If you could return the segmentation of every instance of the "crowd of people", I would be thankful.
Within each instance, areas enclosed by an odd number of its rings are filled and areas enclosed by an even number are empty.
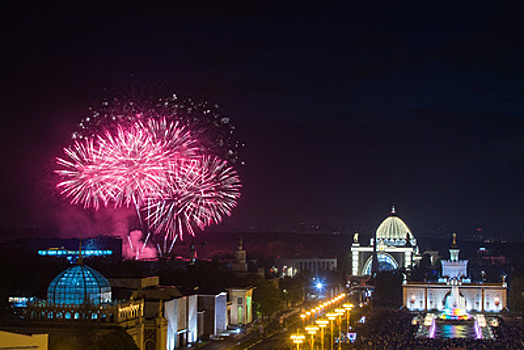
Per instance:
[[[357,340],[352,346],[357,349],[372,350],[394,350],[451,349],[476,349],[511,350],[524,349],[524,325],[522,320],[498,318],[498,326],[492,328],[493,335],[492,339],[456,338],[438,338],[416,337],[418,326],[412,324],[413,315],[405,311],[391,311],[380,310],[371,313],[367,319],[366,323],[359,326]]]
[[[354,344],[355,349],[372,350],[378,349],[399,350],[403,350],[409,347],[414,337],[417,327],[411,324],[412,315],[404,311],[391,311],[381,310],[370,313],[366,320],[365,324],[359,325],[357,332],[358,336]]]
[[[492,328],[495,338],[500,342],[500,346],[494,349],[524,349],[524,321],[520,318],[507,320],[503,318],[499,318],[499,326]]]

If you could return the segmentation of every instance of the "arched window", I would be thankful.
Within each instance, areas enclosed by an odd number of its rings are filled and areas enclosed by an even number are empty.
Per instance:
[[[148,340],[145,345],[145,350],[155,350],[156,346],[155,348],[155,342],[152,340]]]
[[[396,270],[398,267],[398,265],[394,258],[389,254],[387,253],[377,253],[378,267],[378,271],[387,271]],[[373,257],[371,256],[367,261],[364,266],[362,275],[371,275],[372,261]]]

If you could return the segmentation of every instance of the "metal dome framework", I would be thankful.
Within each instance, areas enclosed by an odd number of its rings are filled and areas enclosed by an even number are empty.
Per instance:
[[[53,279],[48,288],[48,302],[56,304],[76,305],[85,304],[90,304],[97,305],[111,302],[111,288],[107,279],[97,271],[89,267],[82,264],[78,264],[69,268],[61,273]]]

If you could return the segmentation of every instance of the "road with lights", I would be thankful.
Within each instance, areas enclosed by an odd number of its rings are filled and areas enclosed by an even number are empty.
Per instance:
[[[209,350],[284,350],[295,349],[302,350],[311,349],[311,341],[314,341],[314,349],[322,349],[331,350],[348,348],[346,344],[336,342],[341,333],[345,333],[353,304],[347,303],[346,294],[342,293],[333,298],[322,302],[318,302],[315,306],[300,314],[292,316],[283,321],[282,328],[277,330],[269,331],[261,337],[260,334],[252,333],[240,339],[225,339],[221,341],[212,342],[202,347],[202,349]],[[322,344],[322,338],[325,340]]]

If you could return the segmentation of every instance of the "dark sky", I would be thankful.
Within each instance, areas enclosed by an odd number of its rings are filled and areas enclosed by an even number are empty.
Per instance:
[[[217,101],[231,118],[247,147],[241,156],[248,164],[239,169],[244,184],[243,195],[226,227],[288,227],[301,222],[343,226],[351,230],[372,230],[388,213],[392,204],[415,232],[429,233],[441,230],[467,231],[477,227],[495,230],[516,230],[524,228],[524,116],[524,3],[517,1],[438,2],[434,1],[274,1],[205,2],[201,1],[143,3],[79,2],[2,1],[0,9],[2,127],[0,133],[2,168],[0,173],[2,206],[0,228],[23,227],[58,227],[72,230],[82,222],[80,209],[73,210],[53,195],[52,174],[54,158],[59,155],[76,123],[89,106],[96,105],[104,98],[104,89],[133,84],[140,86],[161,84],[183,96]]]

